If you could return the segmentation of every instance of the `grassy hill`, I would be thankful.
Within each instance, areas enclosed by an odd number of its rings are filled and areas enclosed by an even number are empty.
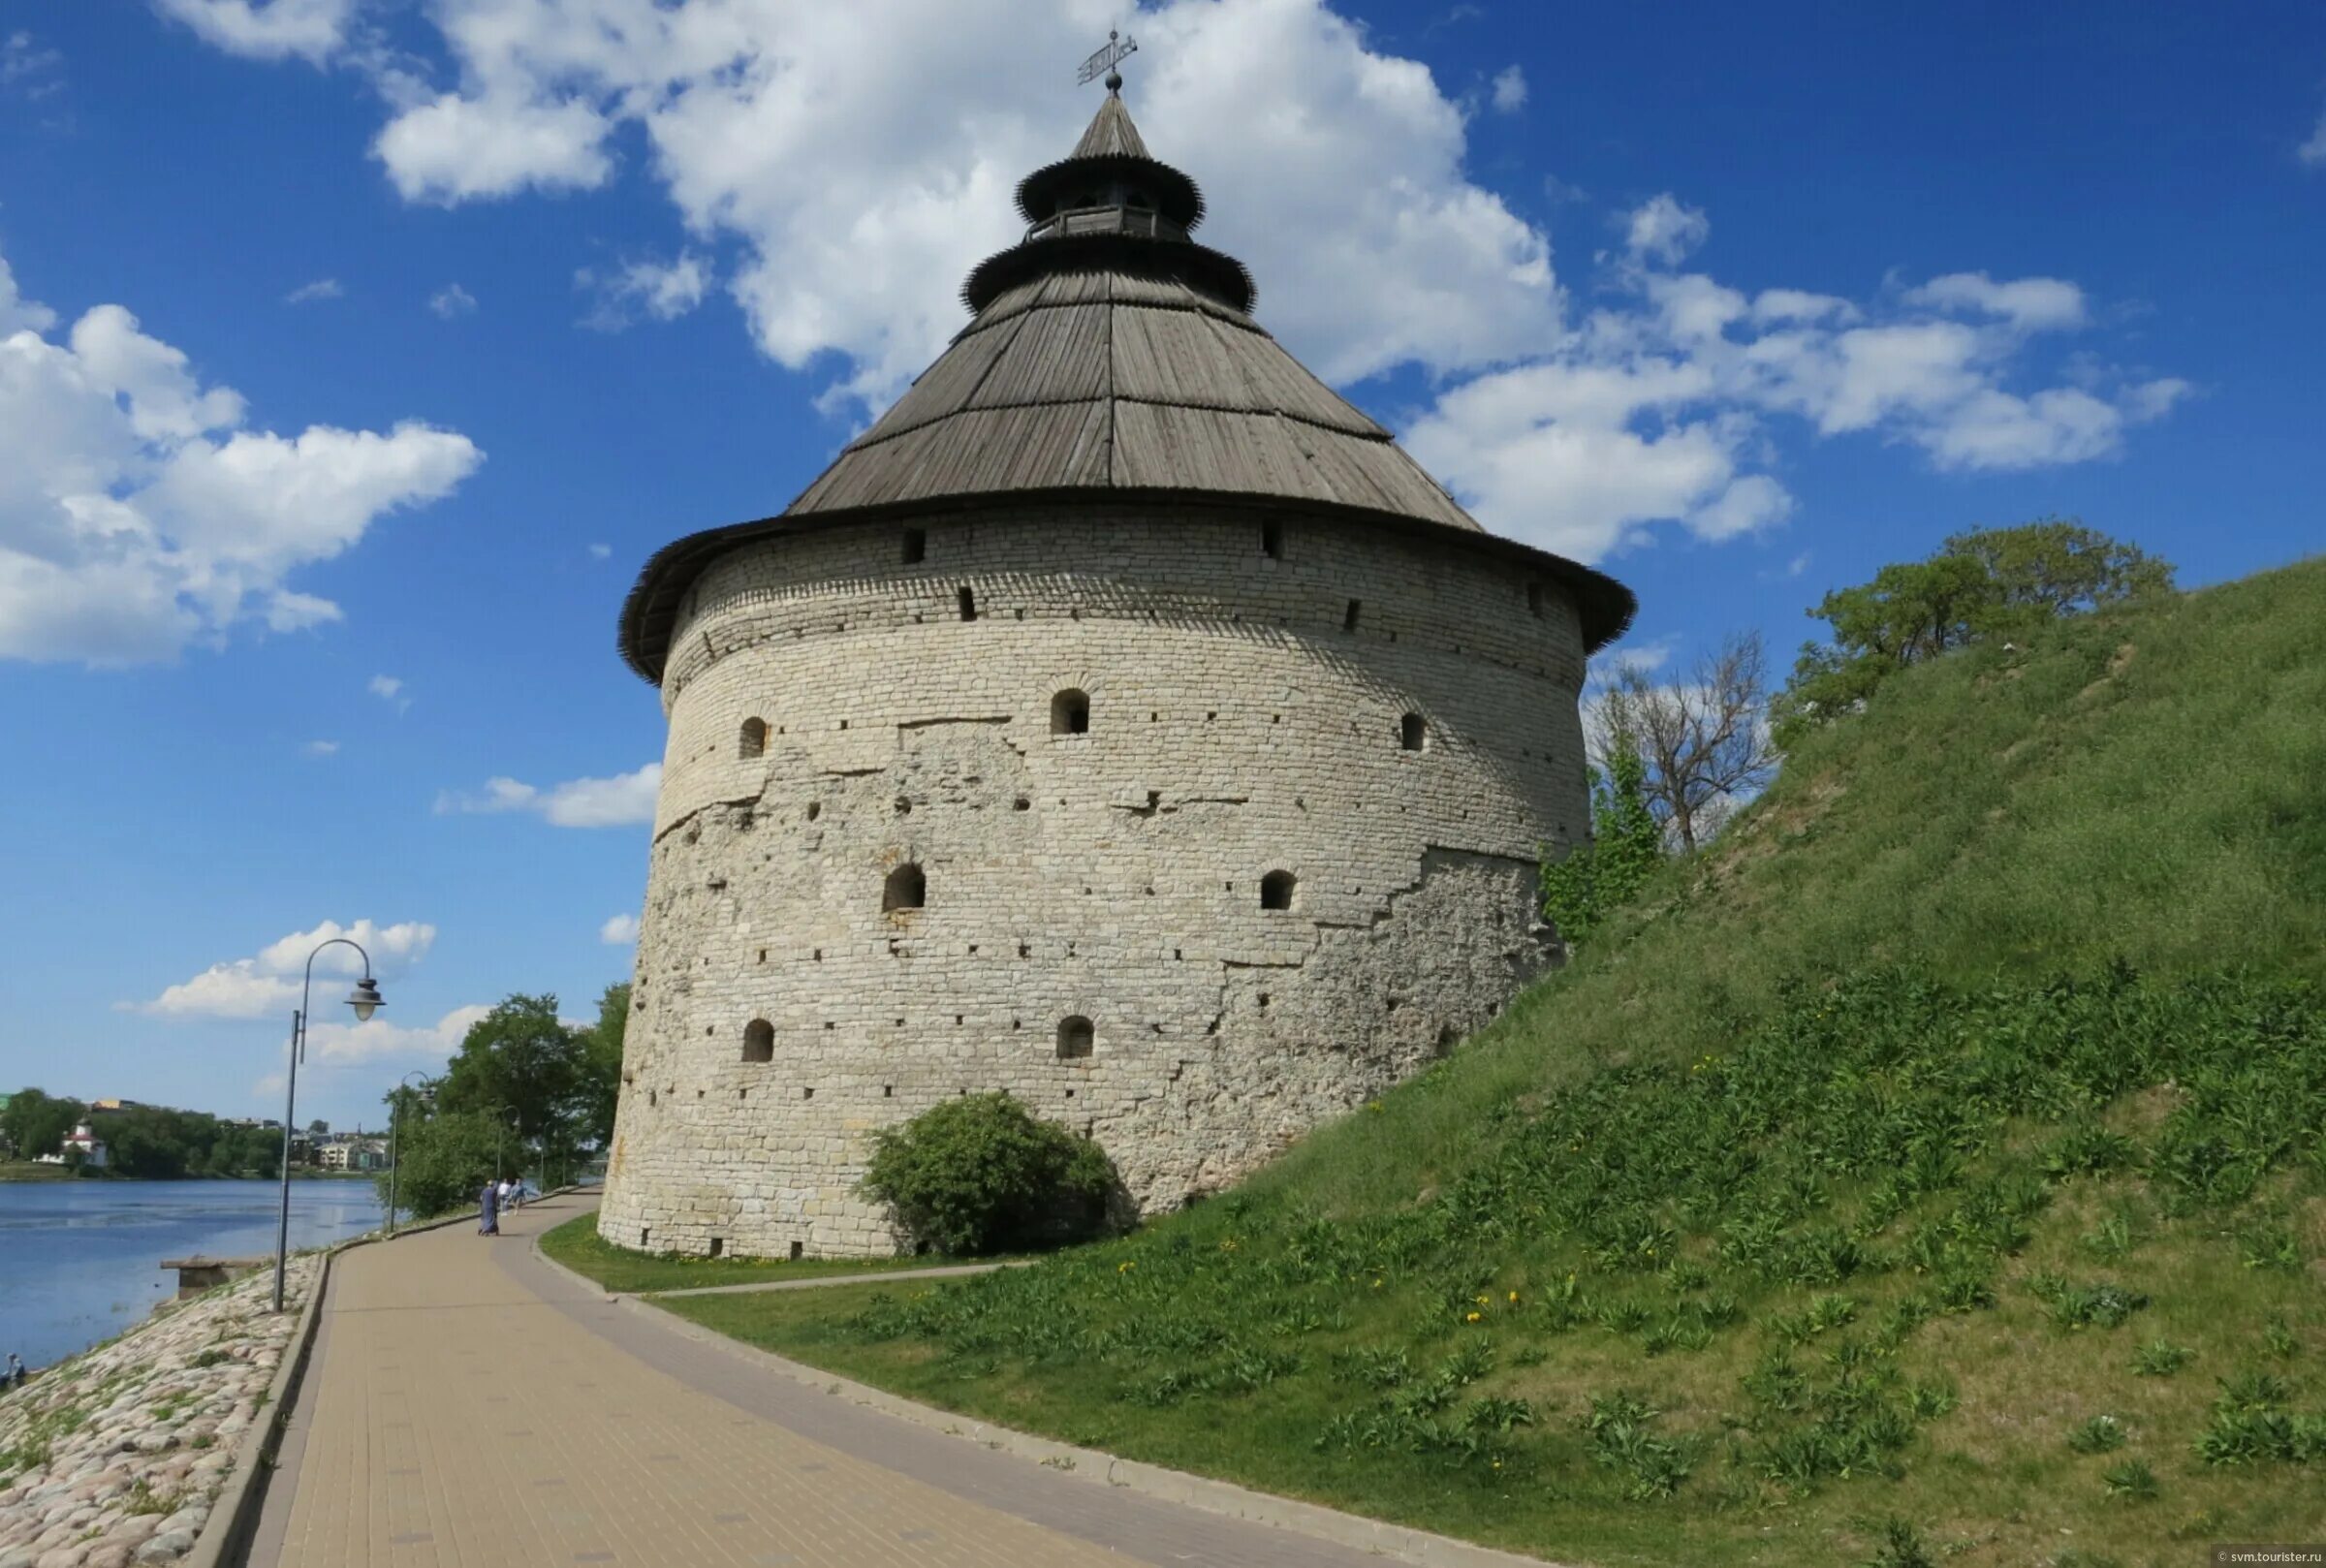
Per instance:
[[[913,1396],[1069,1439],[1571,1562],[1680,1564],[2185,1564],[2216,1540],[2326,1540],[2326,563],[2310,563],[2144,609],[2060,625],[2027,647],[1982,646],[1910,672],[1794,756],[1777,784],[1704,856],[1674,865],[1616,928],[1433,1071],[1310,1140],[1238,1192],[1125,1239],[964,1284],[687,1301],[698,1321]]]

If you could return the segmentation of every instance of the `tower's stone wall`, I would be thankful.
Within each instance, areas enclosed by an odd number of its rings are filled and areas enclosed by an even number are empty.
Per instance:
[[[704,571],[673,639],[663,687],[670,731],[639,951],[625,1072],[600,1232],[620,1245],[768,1255],[890,1252],[903,1240],[855,1190],[873,1132],[964,1090],[1007,1088],[1042,1115],[1092,1133],[1148,1212],[1240,1177],[1317,1122],[1364,1102],[1487,1020],[1551,956],[1534,911],[1537,858],[1587,831],[1587,795],[1577,700],[1585,664],[1578,616],[1563,589],[1463,536],[1244,511],[1163,511],[1102,501],[1066,522],[1048,513],[847,525],[749,544]],[[884,881],[908,862],[927,879],[924,908],[883,912]],[[1086,694],[1087,733],[1053,733],[1053,697]],[[1263,909],[1262,879],[1276,870],[1297,878],[1289,909]],[[1091,1053],[1061,1060],[1060,1023],[1089,1019]],[[766,726],[762,754],[744,756],[752,719]],[[1422,720],[1421,749],[1407,749],[1406,715]]]

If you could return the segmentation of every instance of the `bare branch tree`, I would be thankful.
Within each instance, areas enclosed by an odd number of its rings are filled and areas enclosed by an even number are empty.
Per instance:
[[[1710,839],[1733,811],[1768,781],[1779,760],[1768,737],[1765,657],[1758,633],[1731,635],[1717,649],[1701,656],[1687,679],[1659,685],[1648,671],[1632,664],[1619,668],[1594,708],[1592,742],[1602,767],[1618,748],[1635,749],[1647,768],[1646,796],[1671,842],[1684,853]]]

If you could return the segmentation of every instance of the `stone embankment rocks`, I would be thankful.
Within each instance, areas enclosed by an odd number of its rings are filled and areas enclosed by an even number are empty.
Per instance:
[[[294,1259],[287,1285],[293,1310],[270,1312],[271,1272],[265,1270],[183,1302],[165,1303],[151,1319],[104,1346],[70,1360],[0,1399],[0,1568],[125,1568],[129,1564],[173,1561],[191,1551],[229,1474],[240,1437],[255,1420],[299,1317],[296,1309],[315,1276],[319,1257]]]

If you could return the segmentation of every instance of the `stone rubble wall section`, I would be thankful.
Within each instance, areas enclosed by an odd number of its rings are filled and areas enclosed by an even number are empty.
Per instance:
[[[1537,862],[1588,832],[1587,786],[1577,701],[1585,666],[1578,618],[1564,592],[1462,541],[1290,519],[1273,526],[1273,556],[1254,517],[1204,520],[1112,505],[1079,522],[980,518],[859,525],[751,544],[705,572],[675,638],[663,693],[670,725],[601,1235],[624,1247],[765,1256],[891,1254],[908,1241],[856,1191],[874,1132],[961,1092],[999,1089],[1101,1142],[1142,1212],[1165,1210],[1240,1178],[1308,1130],[1430,1063],[1557,956],[1537,914]],[[924,908],[883,912],[884,879],[909,862],[926,877]],[[1086,695],[1087,733],[1053,733],[1053,697]],[[1262,877],[1275,870],[1297,878],[1291,909],[1262,908]],[[1060,1059],[1061,1020],[1090,1020],[1091,1053]],[[1404,748],[1406,714],[1426,725],[1422,750]]]
[[[241,1435],[255,1420],[319,1265],[319,1255],[293,1258],[286,1281],[289,1311],[270,1312],[271,1269],[260,1271],[183,1302],[165,1302],[152,1318],[107,1344],[65,1362],[0,1398],[0,1568],[122,1568],[125,1564],[173,1561],[192,1550],[229,1475]]]

